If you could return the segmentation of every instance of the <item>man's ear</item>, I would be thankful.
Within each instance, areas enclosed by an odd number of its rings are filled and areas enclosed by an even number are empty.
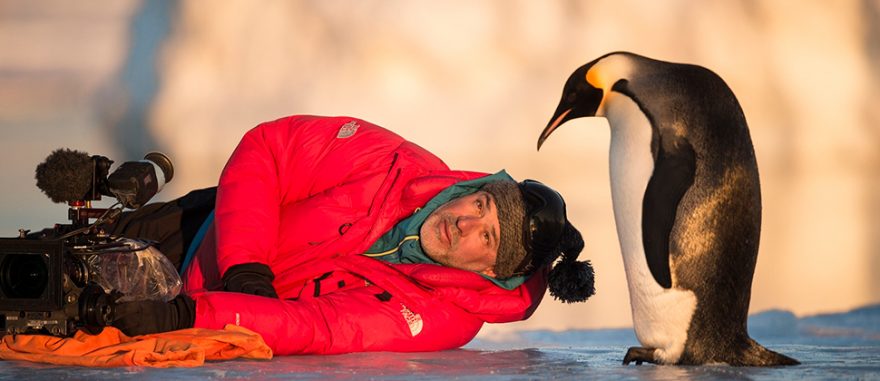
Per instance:
[[[494,266],[490,266],[490,267],[480,272],[481,274],[494,278],[496,277],[496,275],[494,271]]]

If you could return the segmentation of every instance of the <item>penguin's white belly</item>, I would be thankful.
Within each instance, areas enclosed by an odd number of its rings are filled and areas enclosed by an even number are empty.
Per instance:
[[[603,110],[611,125],[610,169],[613,205],[617,230],[621,248],[630,295],[634,328],[637,337],[642,346],[655,349],[655,359],[665,363],[675,363],[683,352],[688,328],[697,304],[696,296],[692,291],[675,288],[675,272],[672,268],[673,288],[665,289],[656,282],[648,267],[642,239],[642,219],[644,194],[654,169],[654,162],[651,151],[652,130],[648,120],[635,103],[629,98],[618,93],[611,93]]]

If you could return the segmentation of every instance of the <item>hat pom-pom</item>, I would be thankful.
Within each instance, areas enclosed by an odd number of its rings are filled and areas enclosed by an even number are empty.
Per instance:
[[[576,261],[584,246],[582,235],[567,221],[564,234],[560,244],[562,259],[553,267],[548,276],[549,287],[551,295],[565,303],[583,302],[595,294],[594,281],[594,271],[590,261]]]
[[[591,296],[595,294],[594,279],[594,271],[590,261],[567,261],[563,260],[556,264],[550,272],[548,277],[550,294],[555,298],[565,303],[572,303],[585,301]]]

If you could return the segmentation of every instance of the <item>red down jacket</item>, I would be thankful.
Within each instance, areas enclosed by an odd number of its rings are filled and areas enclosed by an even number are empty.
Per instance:
[[[184,276],[185,289],[196,301],[196,327],[219,329],[230,322],[260,333],[276,354],[325,354],[364,351],[428,351],[455,348],[470,342],[485,322],[498,323],[527,319],[540,302],[546,288],[545,273],[537,274],[515,290],[504,290],[475,273],[431,264],[392,264],[362,255],[379,237],[442,190],[458,181],[476,178],[486,174],[450,170],[437,156],[389,131],[365,121],[348,117],[293,116],[258,125],[244,136],[225,167],[219,183],[214,222]],[[276,276],[273,284],[281,299],[217,291],[222,289],[221,276],[230,266],[253,262],[268,264]]]

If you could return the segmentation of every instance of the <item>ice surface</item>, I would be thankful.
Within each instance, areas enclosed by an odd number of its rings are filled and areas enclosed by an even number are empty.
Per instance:
[[[300,356],[278,357],[269,362],[244,360],[210,363],[202,367],[169,369],[129,368],[100,369],[54,366],[21,362],[0,362],[0,380],[155,379],[177,380],[232,379],[260,380],[265,379],[303,379],[326,380],[357,379],[405,380],[420,379],[446,380],[453,379],[476,380],[578,379],[651,380],[723,379],[744,380],[785,379],[791,380],[834,379],[880,379],[880,304],[845,313],[821,315],[799,318],[786,311],[769,311],[751,316],[749,322],[751,335],[767,347],[800,360],[803,365],[792,367],[768,368],[740,368],[725,366],[622,366],[621,361],[627,347],[638,344],[631,329],[576,330],[560,332],[542,331],[523,331],[493,340],[474,340],[462,349],[430,353],[363,353],[329,356]]]

